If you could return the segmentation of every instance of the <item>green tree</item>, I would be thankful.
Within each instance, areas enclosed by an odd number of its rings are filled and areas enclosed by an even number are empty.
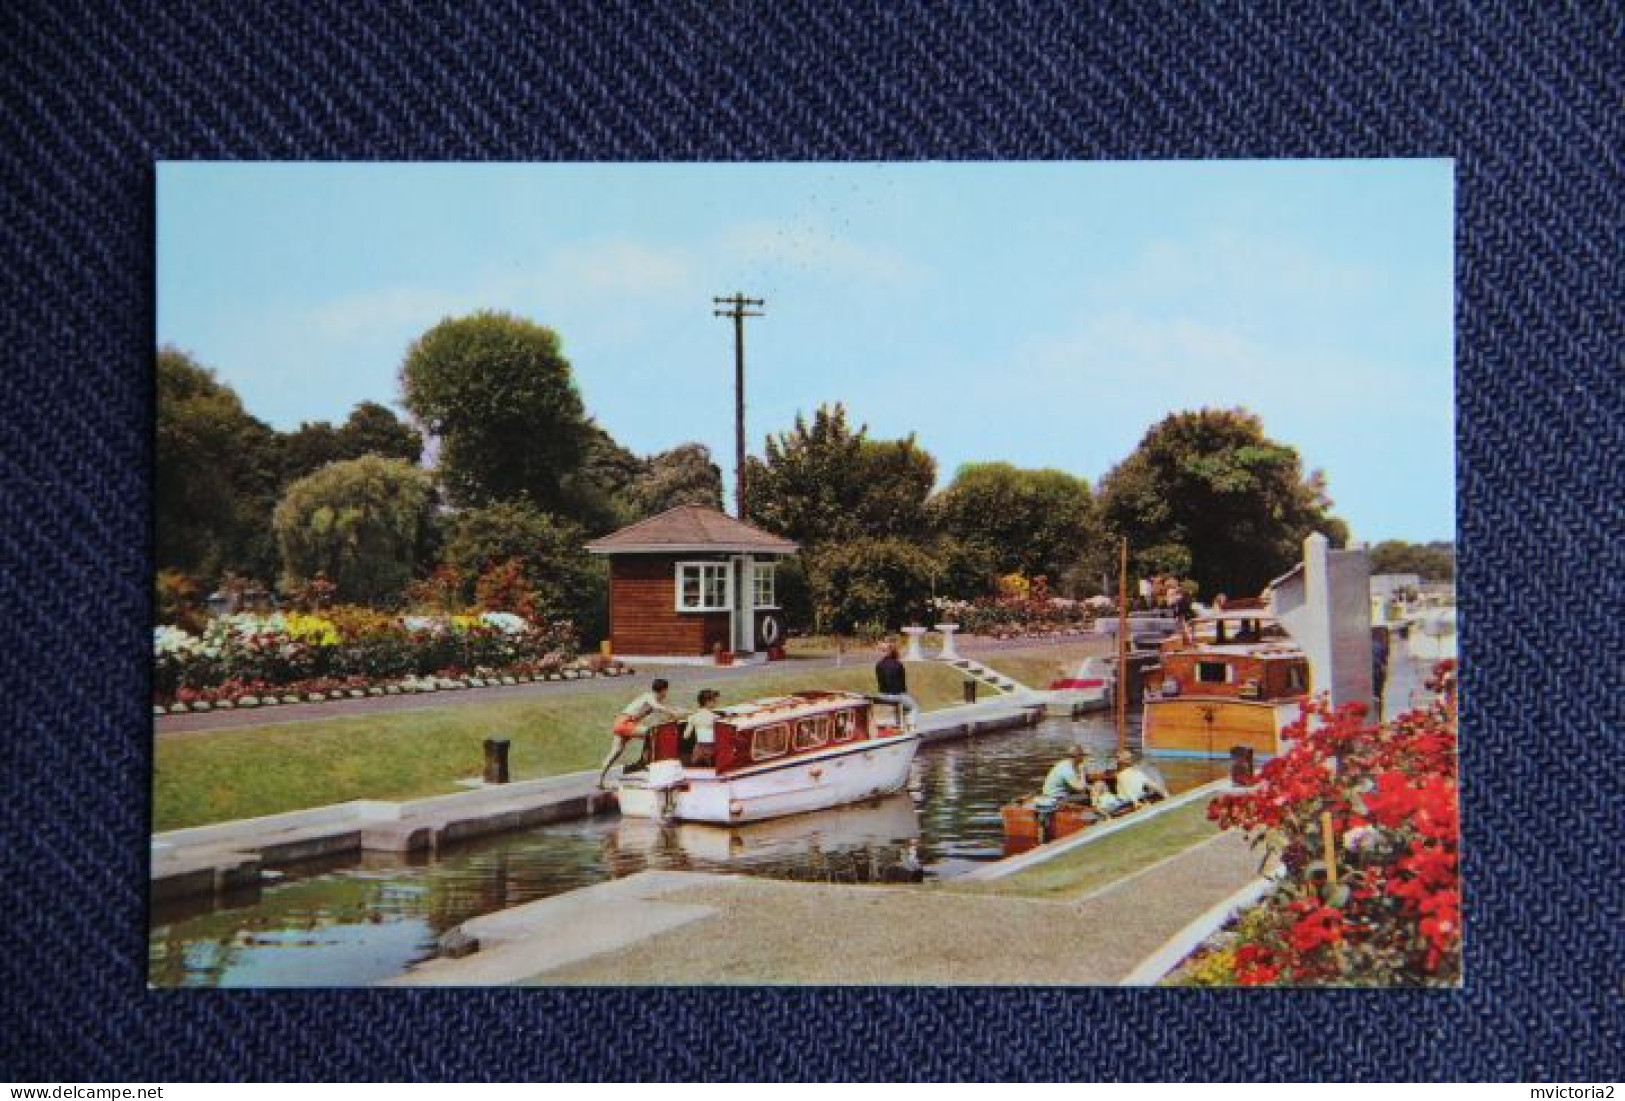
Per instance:
[[[1347,543],[1347,525],[1331,515],[1324,477],[1317,471],[1305,476],[1296,450],[1266,437],[1260,419],[1243,408],[1174,413],[1150,429],[1135,451],[1104,478],[1100,493],[1101,513],[1112,535],[1128,538],[1136,572],[1175,572],[1194,579],[1203,593],[1254,594],[1301,559],[1301,542],[1311,531],[1321,530],[1335,546]]]
[[[181,350],[167,346],[159,350],[156,361],[155,554],[157,567],[213,579],[229,572],[267,579],[275,572],[277,557],[269,520],[279,485],[278,437],[270,427],[246,412],[237,393]]]
[[[353,408],[346,421],[337,431],[340,447],[340,459],[356,458],[366,454],[375,454],[387,458],[398,458],[414,464],[421,462],[424,441],[418,431],[400,420],[392,410],[378,402],[362,401]]]
[[[810,424],[799,414],[791,431],[766,438],[765,459],[747,458],[746,511],[751,522],[808,546],[865,537],[920,536],[926,519],[925,504],[935,479],[936,461],[910,437],[899,441],[868,440],[865,427],[851,429],[843,404],[818,408]]]
[[[822,629],[842,632],[889,631],[921,619],[926,613],[934,577],[941,571],[941,563],[912,542],[897,538],[863,539],[827,544],[804,555],[809,594],[816,619]]]
[[[575,482],[594,442],[593,429],[554,331],[505,313],[481,312],[467,317],[442,321],[410,347],[400,371],[405,406],[421,426],[440,441],[439,472],[453,504],[476,507],[503,501],[527,500],[543,510],[570,514],[580,508],[582,487]]]
[[[930,503],[940,531],[982,551],[995,573],[1021,572],[1029,576],[1043,575],[1056,582],[1081,562],[1097,559],[1102,541],[1094,501],[1087,481],[1056,469],[1019,469],[1004,461],[962,465],[951,484]]]
[[[284,583],[293,586],[322,574],[336,584],[340,598],[363,603],[387,603],[395,600],[410,581],[432,538],[435,497],[431,476],[406,460],[369,456],[332,463],[289,485],[276,509],[274,523],[284,567]]]
[[[1417,574],[1424,580],[1445,581],[1454,580],[1455,557],[1453,544],[1446,542],[1419,544],[1391,540],[1378,543],[1370,552],[1372,573]]]
[[[705,444],[687,443],[652,456],[642,464],[642,470],[623,492],[626,509],[633,520],[649,517],[681,505],[695,504],[721,510],[723,506],[721,473]]]
[[[587,638],[601,632],[607,582],[606,567],[585,552],[586,534],[577,523],[540,511],[525,502],[506,502],[461,512],[451,522],[443,559],[467,579],[465,597],[473,597],[478,580],[517,561],[538,614],[547,619],[570,619]]]

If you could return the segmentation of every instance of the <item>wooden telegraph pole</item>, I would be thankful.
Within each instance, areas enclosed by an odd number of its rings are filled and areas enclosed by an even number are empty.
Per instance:
[[[713,297],[714,305],[730,307],[714,310],[714,316],[730,318],[734,321],[736,404],[735,418],[736,440],[736,514],[740,520],[746,520],[745,493],[746,480],[745,460],[744,339],[744,318],[764,316],[762,311],[747,308],[765,306],[765,300],[744,297],[741,292],[729,297]]]
[[[1120,550],[1120,568],[1118,593],[1117,668],[1115,699],[1116,707],[1116,729],[1117,749],[1120,754],[1126,748],[1127,700],[1129,683],[1127,662],[1128,652],[1127,578],[1128,550],[1127,539],[1122,539]]]

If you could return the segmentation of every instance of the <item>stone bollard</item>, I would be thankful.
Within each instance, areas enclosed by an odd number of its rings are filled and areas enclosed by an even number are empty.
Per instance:
[[[1238,745],[1231,747],[1231,782],[1238,786],[1251,786],[1254,781],[1254,751],[1252,747]]]
[[[954,633],[959,629],[959,624],[935,624],[934,629],[943,634],[943,642],[939,656],[942,660],[951,661],[958,660],[960,656],[955,647]]]
[[[976,703],[978,682],[973,679],[965,679],[962,687],[964,703]]]
[[[924,661],[924,655],[920,645],[921,638],[926,632],[926,628],[918,626],[902,627],[902,633],[908,637],[907,649],[903,656],[904,661]]]
[[[509,755],[510,741],[506,739],[487,738],[484,742],[484,764],[483,781],[487,784],[505,784],[509,782]]]

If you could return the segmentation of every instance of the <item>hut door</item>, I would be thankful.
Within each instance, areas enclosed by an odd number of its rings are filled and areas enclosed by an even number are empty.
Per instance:
[[[755,592],[754,559],[750,556],[734,557],[732,561],[734,571],[733,604],[731,611],[733,649],[740,653],[752,653],[755,647],[755,617],[754,596]]]

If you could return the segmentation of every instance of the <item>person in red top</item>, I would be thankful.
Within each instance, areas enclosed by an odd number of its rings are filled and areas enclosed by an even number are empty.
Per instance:
[[[606,788],[607,773],[625,751],[631,740],[645,736],[649,718],[656,715],[655,722],[684,717],[684,712],[667,704],[666,699],[670,684],[664,679],[657,679],[652,682],[650,691],[643,693],[622,709],[612,730],[614,740],[611,749],[602,766],[597,784],[601,790]]]

